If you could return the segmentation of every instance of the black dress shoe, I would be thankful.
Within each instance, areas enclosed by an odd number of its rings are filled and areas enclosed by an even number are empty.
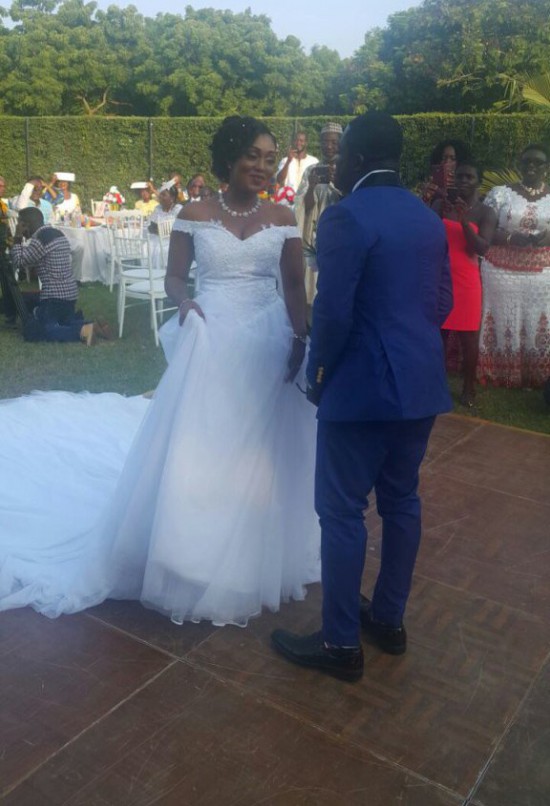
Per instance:
[[[400,655],[405,653],[407,646],[407,638],[406,631],[403,625],[397,628],[378,621],[374,620],[372,616],[370,600],[361,595],[360,600],[360,617],[361,625],[365,633],[376,642],[383,651],[389,654],[396,655]]]
[[[274,648],[288,660],[299,665],[317,669],[339,679],[351,682],[359,680],[363,674],[363,654],[361,646],[349,648],[331,647],[325,645],[321,632],[306,636],[300,636],[284,630],[278,629],[273,632],[271,637]]]

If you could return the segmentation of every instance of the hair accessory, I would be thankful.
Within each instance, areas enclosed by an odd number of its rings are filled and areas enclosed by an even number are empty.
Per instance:
[[[243,211],[238,211],[234,210],[227,205],[224,198],[224,194],[220,194],[218,199],[222,210],[227,213],[233,217],[240,217],[245,218],[255,213],[260,209],[261,203],[260,198],[257,198],[255,203],[249,210]]]
[[[159,189],[159,193],[164,191],[168,191],[173,187],[176,185],[176,179],[174,178],[172,179],[167,181],[163,183]]]

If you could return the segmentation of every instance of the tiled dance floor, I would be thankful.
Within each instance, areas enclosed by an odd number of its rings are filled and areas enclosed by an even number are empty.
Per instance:
[[[284,606],[279,614],[266,614],[244,630],[191,625],[180,627],[136,604],[109,602],[84,614],[50,621],[25,609],[0,616],[0,793],[6,806],[337,806],[453,806],[549,806],[550,794],[550,438],[450,415],[438,421],[423,470],[424,537],[407,618],[410,643],[407,655],[395,659],[366,644],[366,669],[363,681],[352,686],[287,664],[270,650],[269,633],[276,626],[308,631],[319,627],[320,586],[313,586],[306,602]],[[371,535],[363,591],[370,592],[378,561],[380,525],[373,508],[366,516]]]

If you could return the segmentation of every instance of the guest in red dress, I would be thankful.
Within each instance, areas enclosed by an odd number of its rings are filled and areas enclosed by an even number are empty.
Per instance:
[[[442,327],[443,340],[446,347],[449,331],[457,331],[462,351],[464,381],[459,403],[470,408],[475,405],[475,381],[479,347],[479,332],[481,320],[482,291],[479,264],[479,256],[483,255],[490,246],[496,227],[496,216],[492,210],[481,203],[478,193],[482,172],[470,161],[458,165],[455,172],[456,195],[450,195],[450,188],[446,197],[434,203],[433,208],[442,218],[446,229],[449,249],[454,302],[453,308]]]

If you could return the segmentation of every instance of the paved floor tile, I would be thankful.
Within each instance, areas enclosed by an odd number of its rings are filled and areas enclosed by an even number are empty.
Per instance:
[[[167,666],[172,661],[169,657],[88,619],[85,615],[63,617],[52,621],[27,609],[1,613],[0,626],[0,794],[49,757],[68,741]]]
[[[407,621],[410,643],[407,655],[397,658],[382,653],[367,643],[365,679],[355,686],[345,686],[318,673],[287,664],[270,649],[269,632],[277,625],[303,634],[318,629],[320,596],[316,588],[306,602],[290,605],[278,615],[267,614],[237,635],[230,628],[214,635],[188,657],[221,678],[235,681],[248,690],[278,703],[285,710],[368,750],[379,752],[385,757],[454,790],[466,795],[513,715],[548,650],[540,644],[539,619],[428,580],[416,580]]]
[[[547,806],[550,802],[550,659],[549,659],[528,696],[513,725],[498,750],[476,794],[475,803],[485,806]]]
[[[256,806],[260,804],[292,806],[460,806],[460,798],[364,751],[312,728],[231,685],[178,662],[158,678],[51,760],[6,799],[4,806],[148,806],[155,804],[167,806]]]
[[[88,615],[134,636],[177,657],[183,657],[192,649],[198,645],[219,628],[214,627],[208,623],[176,625],[163,615],[144,607],[138,602],[108,600],[100,605],[87,611]]]

